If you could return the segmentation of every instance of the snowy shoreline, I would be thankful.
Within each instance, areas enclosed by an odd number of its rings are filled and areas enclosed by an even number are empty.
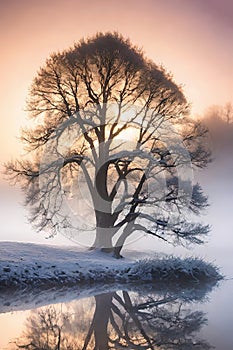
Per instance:
[[[154,290],[164,292],[167,288],[169,292],[181,294],[183,298],[201,298],[208,292],[223,278],[216,267],[199,259],[193,258],[182,259],[163,255],[148,259],[144,258],[140,260],[135,260],[135,252],[127,252],[127,258],[118,260],[101,252],[86,251],[73,247],[57,247],[27,243],[0,242],[0,313],[31,308],[66,299],[85,298],[110,291],[125,290],[131,291],[142,290],[150,291]]]
[[[100,252],[86,251],[75,248],[46,246],[28,243],[0,242],[0,288],[9,287],[43,286],[70,285],[86,282],[100,282],[104,283],[109,282],[130,282],[141,281],[145,282],[162,281],[170,282],[175,281],[190,281],[194,282],[220,280],[222,277],[215,266],[196,258],[187,258],[183,259],[174,257],[166,256],[137,260],[130,258],[117,260],[112,257]]]

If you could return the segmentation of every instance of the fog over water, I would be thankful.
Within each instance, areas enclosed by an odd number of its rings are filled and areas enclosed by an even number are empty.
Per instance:
[[[233,211],[233,123],[228,123],[224,122],[215,115],[207,115],[206,122],[210,132],[210,140],[213,151],[213,162],[209,165],[207,169],[200,173],[199,177],[204,189],[209,196],[210,207],[208,209],[208,213],[206,218],[212,226],[213,243],[219,248],[228,250],[232,252],[233,244],[233,219],[232,215]]]

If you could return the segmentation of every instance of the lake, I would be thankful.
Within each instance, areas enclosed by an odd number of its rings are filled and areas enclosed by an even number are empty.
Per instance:
[[[91,349],[101,350],[110,349],[196,349],[205,350],[213,347],[217,350],[233,350],[233,311],[231,302],[233,286],[233,280],[221,281],[218,286],[196,284],[189,286],[171,286],[151,284],[136,284],[128,286],[113,286],[106,287],[105,292],[100,291],[95,295],[95,286],[88,287],[90,297],[75,298],[75,288],[67,289],[56,298],[53,303],[48,302],[44,296],[38,302],[38,306],[28,310],[8,312],[0,314],[1,337],[0,348],[9,350],[24,349],[68,350]],[[51,291],[47,294],[51,296]]]

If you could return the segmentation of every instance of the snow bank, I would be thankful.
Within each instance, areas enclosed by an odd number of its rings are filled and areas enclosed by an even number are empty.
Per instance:
[[[138,279],[145,281],[151,281],[155,280],[160,281],[178,281],[187,282],[191,281],[195,282],[210,281],[219,280],[223,278],[218,271],[218,268],[212,264],[206,262],[201,259],[195,258],[186,258],[184,259],[171,256],[172,257],[164,257],[160,259],[146,259],[140,260],[134,263],[129,272],[129,278]]]
[[[189,300],[200,300],[207,295],[222,277],[216,267],[199,259],[191,258],[185,259],[156,255],[149,259],[135,260],[135,252],[126,252],[127,258],[118,260],[103,253],[91,251],[86,252],[77,248],[60,248],[41,245],[7,242],[0,242],[0,313],[12,311],[29,309],[49,304],[83,298],[112,291],[125,290],[147,294],[152,293],[168,293],[174,296]]]
[[[22,288],[29,286],[49,286],[74,285],[78,283],[103,282],[115,282],[119,283],[124,282],[132,282],[136,281],[151,282],[166,281],[166,283],[175,281],[184,282],[216,281],[222,278],[216,267],[199,259],[193,258],[185,259],[170,257],[159,257],[148,259],[144,259],[136,261],[129,258],[118,260],[104,253],[92,251],[85,251],[75,248],[69,248],[65,247],[61,248],[41,245],[9,242],[0,242],[0,285],[1,289],[16,286]]]

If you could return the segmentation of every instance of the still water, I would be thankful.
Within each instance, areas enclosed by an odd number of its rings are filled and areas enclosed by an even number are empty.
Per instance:
[[[192,286],[172,286],[135,285],[119,288],[113,288],[95,295],[93,288],[90,297],[75,299],[75,289],[68,289],[59,300],[49,304],[44,300],[40,301],[41,306],[30,310],[7,312],[0,315],[1,335],[0,346],[1,350],[17,350],[21,349],[38,350],[80,350],[91,349],[96,350],[119,349],[159,349],[169,350],[173,349],[190,350],[205,350],[213,347],[217,350],[233,350],[233,312],[231,300],[233,287],[233,280],[220,282],[218,286],[196,284]]]

